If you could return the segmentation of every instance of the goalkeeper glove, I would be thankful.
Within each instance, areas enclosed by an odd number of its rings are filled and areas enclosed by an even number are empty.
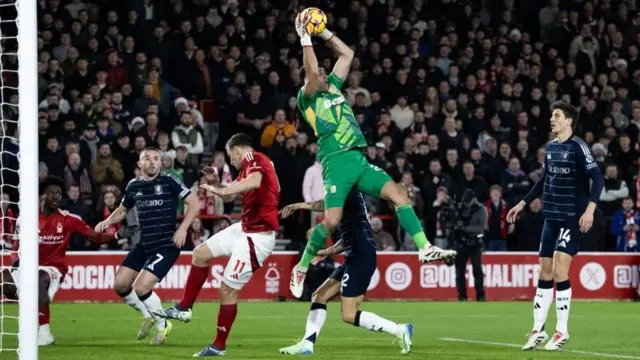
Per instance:
[[[116,234],[115,238],[118,240],[128,239],[129,238],[136,234],[139,230],[139,226],[138,225],[135,225],[131,226],[127,226],[119,228]]]
[[[296,32],[300,38],[300,42],[303,47],[308,46],[312,46],[311,38],[306,27],[309,22],[309,18],[307,17],[301,18],[301,12],[296,17],[295,24]]]

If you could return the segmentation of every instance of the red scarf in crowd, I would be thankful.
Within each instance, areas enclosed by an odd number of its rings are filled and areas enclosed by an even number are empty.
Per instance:
[[[506,203],[502,199],[499,204],[500,212],[500,234],[503,239],[506,239],[508,230],[506,218],[508,212]],[[491,218],[493,210],[493,202],[489,198],[485,203],[485,207],[486,207],[489,219]]]
[[[631,226],[630,228],[627,232],[626,240],[627,244],[631,241],[636,241],[636,233]],[[625,220],[625,224],[629,224],[630,220],[634,222],[634,217],[635,213],[633,209],[629,210],[631,211],[626,211],[624,212]]]

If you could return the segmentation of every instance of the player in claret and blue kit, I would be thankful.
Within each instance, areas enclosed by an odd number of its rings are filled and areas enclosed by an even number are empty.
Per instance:
[[[115,235],[102,233],[97,233],[78,216],[59,209],[62,199],[63,191],[65,187],[64,182],[61,178],[51,176],[44,179],[40,184],[41,206],[38,224],[39,242],[39,275],[37,280],[39,285],[38,299],[39,305],[39,322],[38,343],[39,347],[54,344],[54,338],[50,331],[50,310],[49,305],[68,271],[68,267],[66,263],[66,253],[69,240],[73,234],[78,234],[96,243],[105,244],[115,239],[125,241],[139,230],[137,226],[121,227]],[[17,299],[19,292],[19,270],[19,259],[16,255],[13,259],[13,267],[0,269],[0,293],[10,299]],[[16,251],[21,243],[16,242]]]
[[[130,306],[142,313],[143,323],[137,335],[138,340],[144,339],[155,322],[157,330],[151,343],[156,345],[163,344],[171,329],[171,324],[162,317],[155,315],[155,311],[162,310],[161,300],[153,289],[167,274],[179,257],[181,249],[185,242],[187,230],[199,212],[199,200],[179,179],[170,174],[161,171],[160,150],[148,147],[141,152],[138,164],[142,171],[141,176],[130,181],[126,187],[121,205],[105,220],[96,226],[96,231],[101,232],[113,224],[121,223],[128,211],[134,207],[140,224],[140,241],[127,255],[118,269],[113,289]],[[176,221],[178,200],[184,200],[188,208],[181,224],[176,231]]]
[[[372,313],[359,310],[371,279],[376,269],[376,248],[364,200],[361,193],[352,189],[345,200],[344,215],[336,235],[340,235],[340,240],[331,247],[319,251],[312,262],[316,264],[328,256],[344,253],[345,259],[345,264],[337,268],[329,278],[313,294],[311,307],[307,320],[304,338],[297,344],[280,349],[280,353],[294,355],[306,355],[313,354],[314,345],[325,322],[327,303],[337,295],[341,295],[341,310],[342,318],[346,323],[372,331],[381,332],[386,332],[398,339],[403,355],[411,352],[413,327],[409,324],[398,324]],[[324,200],[314,202],[294,204],[285,207],[282,212],[282,216],[286,218],[296,210],[302,210],[321,211],[325,207]]]
[[[524,199],[508,212],[507,219],[511,224],[528,203],[541,196],[545,220],[540,245],[540,266],[539,281],[534,301],[534,326],[522,350],[533,350],[549,338],[545,330],[546,318],[553,299],[555,281],[556,295],[557,323],[554,334],[546,344],[544,349],[553,351],[561,348],[569,341],[568,322],[572,291],[569,276],[569,271],[572,259],[577,253],[582,239],[591,228],[595,209],[603,188],[603,176],[586,142],[573,134],[577,121],[577,110],[569,104],[562,102],[556,102],[552,105],[551,130],[557,137],[546,146],[544,168],[544,175],[534,186]]]

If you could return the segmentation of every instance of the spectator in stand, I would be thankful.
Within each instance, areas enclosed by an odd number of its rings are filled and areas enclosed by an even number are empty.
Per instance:
[[[174,149],[182,146],[186,148],[189,155],[189,159],[191,163],[195,164],[199,163],[200,157],[204,151],[203,138],[199,130],[195,127],[193,119],[190,112],[185,111],[180,116],[180,125],[176,126],[173,131],[171,137],[172,142]]]
[[[389,168],[388,168],[387,172],[395,182],[400,182],[404,173],[407,171],[411,171],[412,167],[408,162],[408,158],[406,153],[400,152],[395,154],[394,164]]]
[[[383,229],[383,223],[381,219],[377,217],[371,218],[371,226],[377,251],[396,251],[396,244],[391,234]]]
[[[260,140],[260,146],[264,149],[270,148],[273,144],[277,136],[283,136],[286,138],[293,136],[296,132],[295,126],[290,123],[286,121],[286,117],[283,109],[277,109],[274,115],[274,120],[264,128]]]
[[[197,217],[192,223],[187,233],[187,240],[184,248],[183,249],[187,250],[191,250],[196,248],[200,244],[206,241],[210,236],[210,231],[203,227],[202,221]]]
[[[141,135],[145,137],[145,141],[147,144],[147,146],[158,147],[158,137],[160,132],[159,127],[159,121],[158,114],[154,113],[147,113],[146,118],[145,124],[143,127],[136,131],[136,135]]]
[[[47,140],[46,147],[45,149],[41,150],[40,158],[47,166],[50,175],[54,175],[60,177],[64,175],[65,162],[64,157],[64,151],[60,149],[60,145],[56,136],[52,134]]]
[[[103,188],[105,186],[110,185],[123,186],[124,174],[120,162],[114,158],[113,158],[110,145],[107,143],[101,143],[98,147],[98,155],[96,160],[92,165],[92,176],[99,188]]]
[[[621,204],[622,199],[629,195],[629,190],[625,181],[620,178],[618,172],[618,167],[614,164],[607,164],[604,176],[604,188],[600,198],[600,206],[605,216],[612,216]]]
[[[515,224],[507,224],[506,217],[507,213],[509,210],[509,206],[503,199],[502,188],[498,185],[493,185],[490,189],[489,199],[485,203],[485,207],[487,210],[487,230],[485,238],[486,250],[489,251],[507,251],[507,236],[515,231]]]
[[[508,162],[508,166],[503,175],[502,186],[505,191],[503,196],[509,207],[513,206],[523,198],[529,192],[530,184],[529,179],[527,175],[521,168],[520,160],[516,157],[512,157]]]
[[[640,239],[640,212],[634,208],[634,203],[633,199],[629,197],[625,197],[622,202],[622,208],[616,211],[612,216],[609,231],[611,235],[615,237],[615,247],[617,252],[636,252],[640,251],[640,247],[638,246],[638,242]]]
[[[64,179],[68,190],[73,186],[78,188],[78,198],[84,202],[92,203],[93,189],[93,183],[89,172],[87,168],[82,166],[81,156],[77,153],[73,153],[68,156],[68,161],[67,165],[64,169]]]
[[[462,168],[462,172],[463,176],[455,185],[455,191],[457,199],[461,198],[462,194],[466,189],[470,189],[474,191],[477,195],[478,201],[485,202],[488,198],[489,189],[487,184],[483,177],[477,176],[475,174],[475,166],[473,160],[468,160],[463,163]]]
[[[233,178],[232,169],[226,161],[225,154],[219,151],[214,153],[213,160],[210,165],[215,171],[220,181],[223,186],[229,186],[233,182]],[[224,214],[230,214],[233,210],[233,203],[224,203]]]

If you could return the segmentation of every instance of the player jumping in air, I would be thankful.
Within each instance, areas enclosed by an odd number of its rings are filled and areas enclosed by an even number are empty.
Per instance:
[[[181,301],[172,307],[156,313],[164,317],[189,322],[192,317],[191,309],[210,272],[210,261],[217,257],[229,257],[223,276],[220,291],[220,305],[217,324],[217,333],[213,343],[194,355],[194,357],[214,356],[223,356],[226,352],[226,342],[237,314],[237,304],[240,291],[274,249],[276,232],[279,227],[278,210],[280,187],[273,164],[267,156],[254,150],[247,135],[240,133],[231,137],[226,144],[226,150],[231,160],[231,164],[240,172],[235,182],[226,187],[221,184],[213,168],[205,168],[203,172],[209,184],[203,184],[202,187],[220,197],[226,202],[232,202],[238,194],[242,194],[242,221],[214,235],[205,242],[196,247],[193,254],[192,265]]]
[[[49,305],[68,271],[66,263],[66,253],[69,240],[74,233],[85,237],[91,241],[101,244],[107,243],[115,239],[124,241],[138,231],[138,226],[121,227],[115,235],[97,233],[78,216],[59,209],[65,184],[62,179],[51,176],[46,178],[40,183],[41,208],[39,219],[39,293],[38,297],[39,307],[39,322],[38,345],[44,346],[53,344],[55,340],[49,329],[50,317]],[[13,267],[0,270],[0,281],[3,287],[2,292],[7,298],[17,300],[19,293],[19,257],[14,257]],[[16,243],[19,248],[19,242]]]
[[[345,216],[340,223],[339,232],[342,239],[331,247],[319,251],[317,256],[311,263],[318,262],[329,256],[344,252],[345,258],[345,264],[335,269],[331,276],[314,292],[310,311],[307,320],[304,338],[295,345],[280,349],[280,353],[293,355],[304,354],[313,354],[314,345],[325,322],[327,303],[337,295],[341,295],[341,312],[342,318],[346,323],[372,331],[386,332],[398,339],[402,350],[402,355],[411,352],[413,327],[409,324],[398,324],[370,312],[360,311],[360,306],[376,268],[376,249],[364,199],[358,191],[352,190],[348,195],[345,204]],[[324,200],[290,205],[283,209],[282,215],[285,219],[296,210],[301,210],[321,211],[324,207]]]
[[[153,344],[163,344],[171,329],[171,323],[161,317],[154,315],[155,311],[162,310],[161,300],[153,290],[154,286],[164,278],[179,257],[181,249],[185,242],[187,230],[199,212],[200,207],[198,199],[177,177],[160,171],[161,161],[160,150],[148,147],[141,152],[138,164],[142,171],[141,176],[130,181],[126,187],[121,205],[105,220],[96,226],[96,231],[101,232],[111,225],[120,223],[125,217],[128,211],[135,206],[140,226],[140,241],[127,255],[118,269],[113,289],[130,306],[142,313],[143,323],[137,335],[138,340],[144,340],[154,322],[157,330],[151,342]],[[184,200],[188,209],[180,226],[176,229],[176,219],[178,200]]]
[[[303,62],[305,73],[305,85],[299,91],[297,97],[297,105],[306,121],[313,129],[318,139],[319,150],[318,158],[323,168],[323,179],[326,191],[324,217],[323,222],[314,227],[301,260],[293,269],[291,280],[291,290],[294,296],[298,297],[302,295],[304,281],[310,261],[323,246],[327,237],[336,229],[343,215],[343,205],[348,194],[354,186],[361,192],[390,201],[394,204],[401,227],[412,236],[419,250],[419,261],[428,262],[455,257],[456,251],[439,249],[429,243],[404,189],[393,181],[382,169],[368,163],[361,150],[367,146],[366,140],[354,116],[353,111],[340,92],[343,83],[348,74],[354,53],[347,45],[326,29],[320,35],[339,56],[331,74],[326,76],[324,69],[320,67],[312,46],[311,39],[304,26],[310,21],[299,14],[296,18],[296,27],[303,49]]]
[[[595,209],[603,188],[604,179],[587,144],[581,139],[573,135],[577,122],[577,110],[569,104],[562,102],[556,102],[552,105],[551,130],[557,137],[546,146],[544,169],[544,175],[534,186],[524,199],[508,212],[506,221],[513,223],[527,204],[542,195],[544,222],[539,252],[540,260],[539,282],[534,300],[534,326],[522,350],[533,350],[549,338],[544,328],[548,312],[553,301],[554,281],[556,289],[556,300],[557,322],[554,335],[545,345],[546,350],[558,350],[569,341],[568,322],[572,292],[569,277],[569,272],[572,259],[577,253],[582,237],[591,229]]]

